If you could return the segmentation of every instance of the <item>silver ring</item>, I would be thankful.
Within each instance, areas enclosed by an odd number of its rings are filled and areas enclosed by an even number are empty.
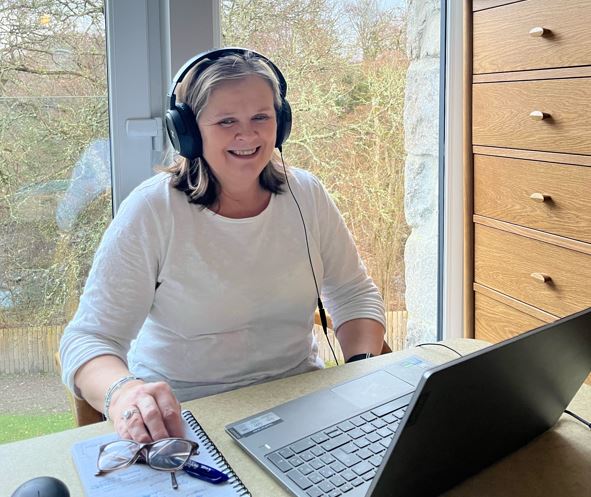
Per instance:
[[[139,410],[136,408],[130,408],[132,409],[127,409],[122,412],[121,419],[128,421],[135,413],[138,413],[139,415]]]

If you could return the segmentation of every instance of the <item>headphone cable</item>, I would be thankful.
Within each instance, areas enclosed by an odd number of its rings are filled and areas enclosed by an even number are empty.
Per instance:
[[[286,182],[288,188],[292,197],[294,200],[298,210],[303,226],[307,251],[310,266],[313,278],[317,296],[317,304],[323,331],[330,349],[337,365],[339,365],[339,363],[334,350],[329,339],[327,329],[327,319],[325,310],[321,299],[318,285],[311,257],[306,225],[304,219],[299,203],[293,192],[290,185],[282,151],[281,145],[278,149],[279,150]]]

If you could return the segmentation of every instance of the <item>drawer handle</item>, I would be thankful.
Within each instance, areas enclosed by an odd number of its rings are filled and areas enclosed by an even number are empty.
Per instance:
[[[534,27],[529,31],[529,35],[532,37],[541,37],[549,34],[550,30],[546,28],[542,27]]]
[[[549,113],[544,112],[540,111],[532,111],[529,115],[530,118],[537,121],[541,121],[545,119],[547,119],[551,117]]]
[[[538,281],[542,283],[547,283],[551,282],[552,278],[550,276],[543,273],[533,272],[530,276],[537,281]]]
[[[551,199],[551,195],[547,195],[537,192],[533,192],[530,196],[531,199],[536,202],[542,203]]]

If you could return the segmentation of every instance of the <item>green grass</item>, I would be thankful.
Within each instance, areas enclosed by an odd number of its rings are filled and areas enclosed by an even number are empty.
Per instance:
[[[65,413],[61,413],[34,415],[22,415],[16,414],[4,415],[0,415],[0,444],[26,439],[38,436],[61,431],[75,427],[75,423],[73,415],[69,412]]]

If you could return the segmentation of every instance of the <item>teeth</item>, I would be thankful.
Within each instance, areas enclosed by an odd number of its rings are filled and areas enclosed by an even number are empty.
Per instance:
[[[255,153],[257,149],[255,148],[247,150],[234,150],[231,152],[237,155],[244,156],[251,155]]]

